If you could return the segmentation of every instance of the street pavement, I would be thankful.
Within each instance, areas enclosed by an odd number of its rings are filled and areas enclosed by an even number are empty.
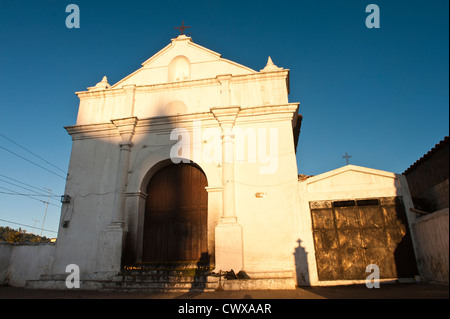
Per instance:
[[[43,290],[1,286],[0,289],[0,299],[449,299],[449,285],[416,283],[403,283],[401,284],[381,284],[380,288],[375,288],[369,289],[364,285],[337,286],[329,287],[304,287],[293,290],[263,290],[241,291],[191,292],[168,293],[134,292],[96,291],[74,289],[60,290]]]

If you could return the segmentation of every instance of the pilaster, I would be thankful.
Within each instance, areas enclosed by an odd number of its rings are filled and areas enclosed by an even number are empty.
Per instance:
[[[240,271],[243,267],[243,229],[238,223],[235,208],[234,162],[234,137],[233,128],[241,107],[233,106],[228,107],[216,107],[210,109],[220,126],[222,131],[222,214],[221,219],[215,230],[215,239],[216,271],[221,270],[227,271],[232,269],[236,272]]]
[[[101,272],[119,272],[121,267],[127,229],[124,219],[125,201],[125,190],[127,182],[130,153],[133,145],[131,141],[134,135],[134,132],[137,121],[136,117],[120,119],[110,121],[116,126],[122,140],[119,144],[120,149],[114,201],[114,208],[111,224],[101,232],[99,242],[98,249],[97,270]]]

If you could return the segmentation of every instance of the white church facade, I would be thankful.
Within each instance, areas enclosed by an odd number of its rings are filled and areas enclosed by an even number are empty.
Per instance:
[[[141,68],[113,85],[109,84],[106,78],[86,91],[77,92],[80,102],[76,125],[65,127],[73,139],[73,144],[57,241],[50,266],[39,280],[29,280],[31,287],[56,287],[55,280],[66,276],[66,265],[77,264],[84,280],[108,280],[128,267],[134,269],[178,263],[187,267],[202,266],[214,272],[243,271],[247,279],[237,279],[242,285],[230,285],[231,289],[291,289],[303,285],[329,285],[364,282],[368,265],[378,265],[382,280],[412,278],[417,274],[414,237],[410,230],[416,216],[410,209],[413,205],[404,175],[350,165],[313,177],[298,175],[296,151],[302,118],[299,114],[299,103],[289,102],[289,70],[278,67],[269,59],[265,67],[257,71],[223,58],[217,53],[194,43],[190,37],[180,35],[164,48],[142,64]]]

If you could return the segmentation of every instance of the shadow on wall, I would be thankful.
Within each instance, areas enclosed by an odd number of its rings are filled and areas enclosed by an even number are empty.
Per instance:
[[[167,117],[168,121],[164,124],[166,132],[166,141],[161,142],[161,134],[159,134],[160,142],[153,144],[154,136],[146,142],[139,146],[139,149],[133,149],[134,155],[130,160],[129,173],[127,177],[127,188],[130,181],[130,173],[139,169],[139,165],[142,165],[143,158],[149,157],[157,155],[164,159],[154,165],[147,174],[144,182],[146,191],[152,176],[165,167],[174,164],[169,156],[171,156],[169,148],[178,143],[183,138],[180,134],[177,141],[170,138],[171,130],[178,128],[177,122],[179,116],[187,113],[187,108],[185,103],[180,100],[172,100],[169,102],[165,101],[161,101],[152,107],[154,114],[149,118],[142,118],[149,127],[159,124],[161,117]],[[144,212],[125,211],[125,216],[129,229],[125,243],[125,247],[122,256],[122,266],[127,265],[133,265],[137,262],[141,261],[142,247],[137,247],[137,242],[141,241],[144,232],[139,231],[145,223],[145,209]],[[144,135],[140,137],[145,140],[149,135]],[[184,154],[179,152],[180,160]],[[141,218],[140,213],[144,213],[143,219]],[[135,135],[134,140],[139,137]]]
[[[111,264],[120,268],[116,261],[110,259],[122,257],[122,265],[130,261],[135,261],[140,252],[137,251],[137,243],[141,241],[140,235],[137,230],[141,227],[141,221],[137,211],[128,211],[127,204],[127,199],[118,200],[127,190],[132,174],[139,169],[143,158],[147,157],[164,158],[170,158],[170,148],[181,140],[180,135],[177,140],[170,139],[170,133],[177,127],[178,113],[185,111],[185,102],[178,100],[171,101],[163,99],[151,106],[153,116],[149,118],[139,118],[141,126],[148,130],[161,127],[164,133],[137,134],[133,136],[131,150],[127,152],[123,151],[119,142],[114,139],[109,140],[85,130],[82,125],[78,126],[66,127],[68,133],[72,135],[77,144],[72,150],[68,177],[66,183],[67,194],[73,199],[62,206],[58,240],[58,248],[56,252],[55,273],[64,272],[66,265],[72,263],[79,265],[81,272],[102,271],[109,268]],[[115,254],[113,252],[115,246],[109,241],[98,243],[98,247],[92,244],[92,239],[101,237],[101,225],[112,223],[117,218],[116,213],[111,213],[116,202],[119,211],[127,226],[124,252]],[[115,134],[119,134],[121,129],[118,125]],[[167,116],[166,120],[161,120],[162,116]]]
[[[394,257],[397,274],[397,278],[412,278],[419,274],[418,270],[412,242],[411,233],[408,222],[405,208],[402,197],[398,193],[398,196],[395,201],[394,207],[395,211],[395,216],[394,221],[402,226],[399,226],[404,229],[404,234],[399,234],[400,238],[396,238],[396,246],[394,252]]]
[[[297,286],[309,286],[310,284],[309,270],[308,266],[307,257],[307,253],[304,247],[301,246],[302,241],[299,238],[297,241],[298,245],[295,249],[293,254],[294,256],[295,267],[296,273],[297,282]]]

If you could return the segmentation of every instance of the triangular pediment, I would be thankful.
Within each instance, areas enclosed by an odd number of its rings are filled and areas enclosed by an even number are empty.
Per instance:
[[[397,175],[394,173],[368,168],[352,165],[348,165],[310,178],[306,180],[308,191],[314,192],[326,189],[330,191],[359,190],[357,189],[395,187],[399,187],[399,181]]]
[[[113,85],[112,89],[126,85],[134,85],[138,86],[168,83],[182,81],[188,81],[215,78],[219,75],[242,75],[256,73],[257,72],[249,68],[229,60],[222,58],[220,54],[194,43],[191,38],[181,34],[168,45],[151,57],[142,63],[142,67],[128,76]]]

